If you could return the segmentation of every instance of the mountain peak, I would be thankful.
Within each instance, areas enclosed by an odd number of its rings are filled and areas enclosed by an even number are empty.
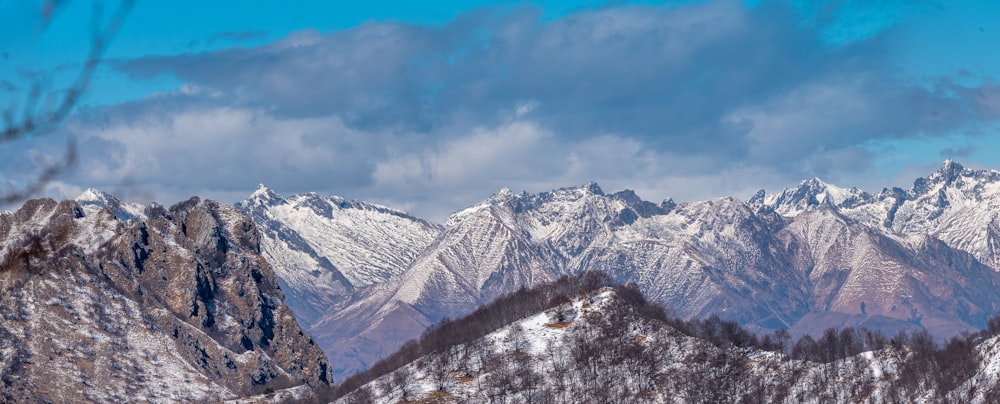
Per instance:
[[[868,194],[857,188],[846,189],[825,182],[816,176],[812,178],[801,182],[797,187],[785,189],[783,192],[774,194],[760,190],[748,200],[748,204],[758,206],[768,206],[783,216],[795,216],[804,211],[826,206],[852,206],[868,198]]]
[[[604,195],[604,193],[600,186],[595,182],[591,181],[583,186],[581,189],[592,194],[602,196]]]
[[[513,192],[510,188],[506,187],[502,187],[487,199],[488,203],[495,204],[500,204],[508,202],[516,198],[518,195]]]
[[[815,189],[821,189],[826,188],[830,185],[823,181],[818,177],[812,177],[811,179],[805,180],[800,183],[800,187],[809,187]]]
[[[962,165],[956,162],[951,159],[946,159],[935,173],[935,174],[944,179],[946,183],[951,183],[961,175],[965,169]]]
[[[247,201],[252,201],[258,204],[273,205],[287,202],[283,197],[267,187],[263,183],[259,183],[255,191],[248,197]]]
[[[101,203],[117,202],[119,200],[112,195],[103,191],[93,188],[87,188],[85,191],[75,198],[78,203],[93,202],[94,204]]]
[[[143,206],[137,204],[125,203],[113,195],[103,191],[93,188],[89,188],[74,199],[80,206],[95,206],[106,209],[116,216],[120,221],[126,221],[144,217],[144,210]]]

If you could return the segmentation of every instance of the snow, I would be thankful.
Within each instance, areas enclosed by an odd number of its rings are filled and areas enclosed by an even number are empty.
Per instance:
[[[728,387],[737,389],[736,394],[748,394],[754,383],[767,383],[765,402],[810,403],[835,402],[874,402],[897,401],[924,403],[940,402],[940,395],[945,393],[950,401],[987,403],[986,392],[996,388],[1000,374],[1000,337],[990,338],[979,345],[982,360],[975,374],[953,391],[941,393],[931,390],[923,384],[900,391],[899,370],[909,351],[891,349],[865,352],[830,363],[819,363],[788,359],[784,354],[747,348],[716,348],[705,341],[684,335],[669,327],[640,320],[628,325],[627,336],[647,346],[659,346],[658,374],[667,376],[657,383],[680,383],[669,387],[660,386],[651,395],[629,398],[644,402],[667,402],[687,399],[684,389],[693,383],[691,369],[708,365],[700,354],[722,351],[747,358],[741,376],[753,378],[745,384],[739,381]],[[551,394],[560,394],[568,388],[572,395],[581,392],[586,381],[580,379],[581,373],[573,373],[562,387],[557,387],[551,372],[559,366],[559,359],[572,360],[572,340],[595,336],[593,319],[608,315],[607,304],[616,298],[613,292],[605,289],[595,294],[574,299],[570,305],[573,315],[567,323],[555,323],[555,308],[532,315],[504,327],[467,346],[474,352],[483,349],[495,356],[473,353],[469,359],[463,359],[464,348],[460,345],[451,350],[462,364],[456,365],[453,358],[441,391],[432,372],[442,353],[437,353],[415,360],[402,368],[414,376],[404,388],[413,400],[424,402],[445,398],[449,401],[476,403],[494,401],[489,389],[497,383],[490,372],[500,372],[502,367],[477,364],[481,357],[508,364],[514,358],[526,358],[527,367],[542,377],[534,391],[545,389]],[[403,391],[388,374],[363,387],[371,392],[375,403],[393,403],[402,401]],[[624,383],[635,383],[635,373],[611,363],[610,368],[600,368],[598,372],[625,375]],[[513,402],[524,402],[526,393],[508,383],[502,396]],[[344,397],[337,402],[346,402],[351,397]],[[719,373],[729,371],[715,368]]]
[[[865,198],[867,194],[858,188],[843,188],[829,184],[817,178],[812,179],[801,182],[798,187],[787,189],[780,193],[765,194],[762,201],[763,205],[773,207],[775,211],[784,216],[793,217],[807,211],[823,206],[842,206],[847,200]],[[813,200],[818,203],[814,205]]]
[[[75,199],[82,207],[95,206],[107,209],[120,220],[125,221],[140,219],[146,220],[145,212],[146,206],[141,204],[124,202],[112,195],[102,191],[93,188],[89,188]]]
[[[284,281],[299,284],[312,280],[294,272],[294,268],[307,273],[320,266],[316,261],[324,258],[335,264],[338,271],[355,287],[362,287],[381,282],[402,272],[421,250],[427,246],[439,232],[439,227],[411,217],[402,212],[379,205],[349,201],[336,197],[325,199],[313,194],[296,195],[286,199],[279,196],[269,204],[254,204],[255,198],[265,194],[278,195],[262,187],[243,203],[244,209],[258,209],[269,223],[261,223],[262,227],[274,226],[286,231],[294,232],[317,256],[304,252],[302,247],[289,245],[288,241],[266,236],[264,242],[269,260],[296,264],[277,268]]]
[[[380,316],[407,311],[408,325],[461,315],[505,292],[587,269],[609,271],[619,280],[636,282],[651,299],[665,304],[681,316],[702,316],[717,312],[773,327],[792,327],[807,314],[832,312],[860,320],[860,303],[864,301],[868,312],[907,322],[912,310],[956,317],[927,302],[915,302],[928,293],[947,299],[954,290],[974,290],[975,305],[989,306],[989,291],[947,272],[959,269],[945,257],[930,263],[914,255],[930,244],[919,237],[929,234],[1000,269],[989,240],[1000,232],[1000,173],[960,170],[948,164],[925,180],[921,191],[884,191],[874,196],[859,189],[836,186],[814,177],[778,194],[764,194],[749,204],[730,198],[684,203],[659,211],[640,210],[630,199],[607,196],[594,184],[529,195],[502,188],[482,202],[453,214],[443,226],[432,225],[386,208],[338,198],[306,194],[283,198],[261,186],[242,207],[259,213],[254,216],[265,237],[262,243],[266,255],[289,288],[317,298],[309,306],[328,313],[312,331],[333,334],[349,320],[351,329],[372,331],[387,324]],[[332,338],[320,343],[329,352],[368,348]],[[379,329],[401,343],[416,334]],[[969,327],[963,323],[949,323],[938,318],[939,329]],[[949,202],[939,207],[939,194]]]
[[[946,160],[938,170],[927,177],[917,180],[913,188],[904,192],[898,207],[894,210],[897,198],[894,192],[887,190],[873,197],[855,188],[847,189],[827,184],[818,179],[804,181],[796,188],[787,189],[779,193],[766,194],[762,200],[762,204],[785,216],[793,217],[824,205],[836,207],[843,215],[881,231],[890,237],[901,237],[926,234],[940,239],[950,246],[970,253],[983,262],[1000,271],[1000,259],[989,245],[990,234],[988,229],[990,224],[999,222],[997,213],[1000,209],[1000,170],[969,170],[951,160]],[[809,201],[809,196],[814,197],[821,205],[812,205]],[[844,204],[848,201],[862,201],[858,203]]]
[[[567,350],[567,340],[563,337],[576,328],[586,327],[586,314],[602,311],[613,296],[613,290],[605,289],[591,295],[573,300],[570,304],[572,308],[568,326],[557,325],[553,309],[524,318],[487,335],[481,339],[486,342],[486,348],[498,352],[507,352],[513,349],[523,350],[526,354],[541,358],[547,357],[554,350]],[[419,360],[405,367],[416,375],[414,382],[408,386],[409,392],[415,396],[430,396],[438,389],[431,377],[416,365]],[[486,375],[478,375],[474,381],[458,381],[453,379],[448,382],[448,393],[461,401],[475,401],[479,399],[477,385]],[[398,391],[384,393],[376,402],[383,403],[394,403],[402,400],[402,393]],[[533,366],[544,374],[547,363],[539,362]],[[517,348],[512,347],[514,333],[518,333],[520,341]]]

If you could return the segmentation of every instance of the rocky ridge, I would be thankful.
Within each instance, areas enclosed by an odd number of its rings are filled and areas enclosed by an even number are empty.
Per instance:
[[[260,234],[252,220],[233,207],[194,198],[170,207],[125,205],[107,195],[89,191],[78,201],[29,200],[14,213],[0,215],[0,387],[0,401],[97,402],[140,400],[158,402],[222,400],[297,385],[320,387],[330,385],[330,365],[316,343],[303,332],[286,306],[274,272],[260,254]]]

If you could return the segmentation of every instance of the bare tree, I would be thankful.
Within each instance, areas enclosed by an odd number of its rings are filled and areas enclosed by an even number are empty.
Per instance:
[[[373,402],[375,398],[374,394],[369,386],[366,385],[359,388],[347,396],[345,401],[349,404],[364,404]]]
[[[439,391],[445,391],[447,383],[451,374],[451,361],[447,351],[451,349],[446,349],[445,351],[438,354],[433,357],[429,367],[429,374],[434,384],[435,388]]]
[[[36,79],[31,85],[26,98],[21,106],[15,104],[0,114],[3,123],[0,127],[0,143],[7,143],[23,139],[49,134],[60,126],[74,109],[87,89],[111,41],[115,37],[134,4],[134,0],[121,0],[105,22],[102,1],[95,1],[91,20],[90,35],[90,47],[86,57],[76,73],[71,85],[65,90],[57,91],[47,88],[43,79]],[[77,156],[77,149],[74,139],[69,137],[63,158],[55,162],[44,163],[36,176],[25,185],[0,192],[0,205],[19,202],[42,191],[48,183],[71,168],[75,163]],[[71,2],[67,0],[48,0],[42,3],[40,12],[44,29]]]
[[[411,370],[405,367],[401,367],[391,374],[391,383],[396,389],[400,390],[401,396],[401,400],[404,402],[410,401],[410,390],[409,385],[414,381],[414,376]]]

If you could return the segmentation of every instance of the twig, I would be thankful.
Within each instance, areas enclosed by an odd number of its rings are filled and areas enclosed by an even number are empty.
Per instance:
[[[134,0],[122,0],[108,22],[101,25],[102,3],[95,1],[91,24],[91,46],[88,56],[74,82],[62,95],[61,99],[53,102],[49,97],[42,97],[43,87],[39,81],[33,83],[20,120],[16,120],[14,111],[9,110],[2,113],[4,126],[0,133],[0,142],[10,142],[24,138],[45,135],[57,129],[71,113],[88,87],[110,42],[117,34],[134,4]],[[70,169],[76,160],[77,152],[75,141],[71,138],[68,142],[65,155],[62,161],[43,167],[36,178],[20,189],[9,190],[0,194],[0,205],[18,202],[42,191],[47,183]],[[56,12],[68,2],[64,0],[51,0],[44,3],[41,11],[46,27]],[[46,107],[39,107],[42,98],[49,98]]]

